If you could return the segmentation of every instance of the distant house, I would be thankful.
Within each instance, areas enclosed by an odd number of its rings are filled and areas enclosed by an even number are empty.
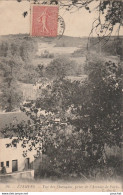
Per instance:
[[[33,147],[31,151],[28,149],[30,149],[31,141],[27,142],[26,138],[21,141],[18,143],[12,144],[11,143],[14,138],[14,136],[12,139],[8,138],[4,138],[0,128],[0,178],[2,181],[2,178],[29,178],[29,179],[34,177],[34,174],[33,163],[37,154],[37,149],[36,151]],[[7,114],[9,113],[1,115],[2,120],[4,115],[4,120],[11,118],[9,119],[11,119],[8,123],[9,126],[9,122],[12,122],[13,116],[14,115],[16,114],[16,118],[19,114],[20,117],[20,113],[16,113],[12,114],[13,113]],[[42,144],[41,143],[37,143],[36,146],[36,148],[41,147]],[[27,146],[23,148],[22,145],[23,142],[27,143],[24,145]],[[27,155],[25,155],[26,153],[27,150]],[[10,146],[7,145],[9,145],[10,143]],[[6,122],[7,124],[7,121]],[[3,126],[4,128],[4,125]]]
[[[1,139],[0,140],[0,179],[3,175],[5,177],[9,176],[17,178],[33,178],[34,176],[33,163],[35,159],[34,157],[37,155],[37,151],[33,149],[33,150],[27,152],[27,156],[23,155],[25,154],[24,151],[29,149],[29,147],[30,141],[28,144],[25,149],[21,146],[22,142],[21,140],[21,142],[11,146],[7,147],[7,144],[11,142],[11,139],[7,138],[3,138]]]

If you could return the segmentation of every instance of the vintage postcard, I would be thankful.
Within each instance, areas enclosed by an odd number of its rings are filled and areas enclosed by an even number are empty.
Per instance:
[[[2,0],[0,2],[0,112],[0,191],[3,192],[100,192],[122,192],[123,145],[122,138],[122,88],[123,54],[123,4],[122,0],[102,0],[100,1],[94,0]]]

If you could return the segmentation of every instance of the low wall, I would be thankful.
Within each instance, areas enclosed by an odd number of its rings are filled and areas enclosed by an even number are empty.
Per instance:
[[[11,173],[5,174],[0,174],[0,181],[4,181],[8,179],[33,179],[34,177],[34,170],[28,170],[26,171],[19,171]]]

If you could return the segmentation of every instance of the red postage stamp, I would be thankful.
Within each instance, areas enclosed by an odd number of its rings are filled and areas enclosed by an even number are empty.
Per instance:
[[[34,36],[42,36],[53,37],[57,36],[58,26],[58,6],[50,5],[32,5],[31,12],[31,35]]]

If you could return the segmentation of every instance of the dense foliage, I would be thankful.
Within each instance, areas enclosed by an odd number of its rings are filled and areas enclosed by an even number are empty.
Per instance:
[[[31,40],[24,42],[24,39],[18,39],[18,42],[16,43],[13,42],[13,38],[9,36],[9,41],[6,41],[6,39],[4,36],[3,38],[0,42],[0,71],[1,81],[0,86],[1,90],[0,97],[0,102],[2,110],[9,112],[19,109],[21,102],[22,104],[23,99],[23,95],[19,85],[19,82],[29,83],[33,83],[36,79],[37,72],[35,70],[31,63],[32,56],[34,55],[34,51],[36,51],[36,44],[34,44]]]
[[[110,166],[110,158],[107,154],[105,149],[106,145],[110,147],[115,146],[121,147],[121,94],[121,69],[120,64],[109,61],[105,61],[95,57],[89,56],[88,62],[86,65],[86,70],[89,78],[82,82],[76,81],[71,82],[64,77],[56,78],[51,82],[47,83],[45,86],[41,87],[41,96],[35,101],[31,101],[24,104],[21,108],[31,119],[27,124],[18,124],[17,127],[11,127],[11,133],[7,127],[4,131],[5,136],[9,136],[13,132],[18,134],[18,138],[13,141],[18,142],[24,139],[31,140],[30,151],[38,142],[42,143],[42,147],[37,148],[37,157],[39,157],[41,150],[49,159],[52,170],[56,170],[58,176],[73,175],[79,176],[83,178],[93,178],[97,177],[98,173],[102,171],[104,175],[104,171],[108,175],[108,169]],[[26,143],[24,142],[22,147],[26,148]],[[115,162],[111,167],[115,168]],[[29,153],[24,149],[25,153]]]

